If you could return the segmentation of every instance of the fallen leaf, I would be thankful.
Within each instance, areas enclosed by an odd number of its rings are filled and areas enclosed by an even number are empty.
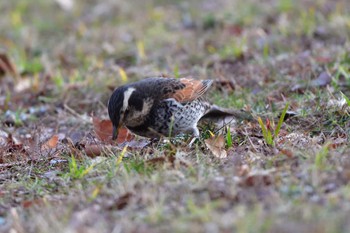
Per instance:
[[[332,78],[331,77],[326,71],[325,71],[321,73],[317,78],[318,79],[312,80],[311,85],[313,87],[320,87],[328,85],[330,83],[331,83]]]
[[[30,78],[23,78],[19,80],[18,81],[15,86],[14,89],[14,91],[18,93],[21,92],[22,92],[31,88],[32,84],[32,82]]]
[[[15,66],[13,65],[7,55],[3,53],[0,53],[0,75],[5,75],[3,74],[9,73],[13,75],[17,74]]]
[[[58,143],[59,137],[59,135],[55,134],[57,135],[52,136],[47,142],[42,145],[42,150],[45,150],[52,149],[56,148]]]
[[[93,158],[99,156],[103,153],[104,149],[105,148],[101,145],[85,145],[85,146],[84,150],[87,156]]]
[[[97,136],[101,141],[111,143],[113,142],[112,139],[113,126],[111,121],[109,120],[102,119],[102,120],[96,117],[92,117],[93,121],[94,130]],[[126,141],[131,141],[134,137],[125,127],[121,127],[118,132],[118,136],[116,140],[118,144],[122,143]]]
[[[71,139],[73,145],[76,146],[83,142],[84,138],[86,137],[86,133],[82,131],[75,131],[69,134],[69,138]]]
[[[116,140],[118,144],[125,142],[131,142],[134,137],[135,136],[131,134],[127,128],[123,127],[122,126],[119,130],[117,139]]]
[[[21,161],[28,160],[29,156],[29,154],[26,147],[25,147],[23,143],[16,138],[11,135],[13,134],[8,134],[7,138],[5,138],[1,137],[1,143],[6,143],[4,144],[5,145],[0,147],[0,164],[11,163]]]
[[[46,203],[45,202],[43,198],[37,198],[39,199],[27,200],[23,201],[21,204],[23,208],[28,208],[34,206],[32,205],[37,206],[42,206]]]
[[[119,197],[115,200],[113,204],[112,204],[107,208],[110,210],[115,210],[113,209],[121,210],[125,208],[129,203],[134,195],[133,193],[129,192],[128,192],[123,195]]]
[[[8,136],[8,132],[7,134],[4,130],[3,132],[0,128],[0,147],[3,147],[7,145]]]
[[[292,151],[288,149],[280,149],[280,152],[285,155],[289,158],[293,158],[294,155]]]
[[[129,149],[140,150],[144,148],[150,144],[151,142],[150,140],[146,139],[142,139],[140,140],[136,140],[126,141],[120,144],[119,146],[122,148],[124,148],[126,145],[128,148]]]
[[[243,30],[243,29],[240,25],[236,24],[232,25],[229,25],[225,27],[226,31],[231,35],[236,36],[240,36],[242,34]]]
[[[337,137],[339,138],[335,138],[334,141],[333,141],[329,144],[328,149],[335,149],[339,147],[339,146],[346,145],[347,143],[347,138],[343,137],[345,138],[341,137]]]
[[[249,187],[268,186],[271,185],[273,182],[273,178],[271,175],[271,171],[269,170],[263,170],[259,171],[252,171],[244,177],[243,176],[241,180],[239,185]]]
[[[331,83],[332,77],[325,71],[321,73],[316,79],[312,80],[310,84],[298,84],[294,85],[291,89],[291,91],[300,91],[305,89],[309,87],[322,87],[326,86]]]
[[[241,166],[240,167],[238,172],[239,176],[247,176],[249,174],[250,170],[249,166],[245,164]]]
[[[175,156],[161,156],[163,157],[159,157],[148,159],[146,162],[146,164],[154,166],[164,165],[165,164],[169,164],[173,167],[175,166],[175,162],[176,158]]]
[[[94,130],[98,138],[102,141],[104,141],[111,142],[112,138],[112,134],[113,128],[112,122],[109,120],[102,120],[96,117],[92,117],[93,122]]]
[[[210,138],[205,140],[205,143],[208,148],[213,154],[216,157],[221,158],[225,158],[227,157],[227,153],[225,149],[225,139],[223,135],[218,135],[220,136],[214,136]]]
[[[317,63],[328,64],[332,62],[332,58],[328,57],[319,56],[315,57],[315,60]]]

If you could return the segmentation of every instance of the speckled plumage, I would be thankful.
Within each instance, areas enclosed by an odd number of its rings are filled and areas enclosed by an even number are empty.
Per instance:
[[[161,136],[174,136],[181,133],[191,133],[196,137],[200,136],[197,126],[198,121],[204,116],[212,111],[220,111],[217,107],[213,108],[202,96],[212,84],[213,80],[197,80],[190,78],[182,78],[178,79],[172,78],[154,77],[156,78],[149,78],[119,87],[113,93],[108,104],[108,109],[109,115],[114,127],[113,139],[117,133],[118,128],[122,123],[131,131],[138,135],[151,138],[158,138]]]
[[[153,107],[149,113],[146,117],[146,121],[142,124],[136,127],[128,126],[127,121],[125,124],[129,130],[138,135],[153,138],[157,138],[160,136],[172,136],[177,135],[181,133],[193,133],[197,137],[199,136],[199,132],[197,128],[197,124],[200,119],[210,108],[209,104],[198,99],[193,101],[181,104],[174,99],[166,99],[168,100],[161,101]]]

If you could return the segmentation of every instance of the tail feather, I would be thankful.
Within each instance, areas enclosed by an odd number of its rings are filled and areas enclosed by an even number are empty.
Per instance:
[[[201,119],[219,119],[217,120],[229,117],[237,118],[235,119],[239,120],[244,120],[251,121],[253,120],[253,116],[249,113],[242,110],[229,109],[220,107],[216,105],[212,105],[210,109],[208,111]]]

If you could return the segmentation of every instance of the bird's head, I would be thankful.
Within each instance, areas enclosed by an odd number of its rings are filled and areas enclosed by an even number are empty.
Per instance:
[[[113,125],[113,132],[112,139],[114,140],[116,139],[118,135],[118,131],[122,124],[124,123],[126,115],[127,115],[130,108],[130,104],[129,104],[131,96],[135,92],[135,88],[132,87],[122,86],[114,90],[114,91],[109,100],[108,105],[108,113]]]

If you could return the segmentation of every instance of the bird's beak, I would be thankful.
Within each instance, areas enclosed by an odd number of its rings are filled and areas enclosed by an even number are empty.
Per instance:
[[[122,115],[116,117],[116,121],[115,122],[114,120],[115,124],[113,124],[113,127],[112,140],[116,140],[117,139],[119,130],[123,124],[124,114],[120,114]]]
[[[113,126],[112,139],[112,140],[116,140],[117,139],[119,130],[121,126],[120,117],[120,116],[115,117],[117,118],[115,122],[114,120]]]
[[[118,136],[118,132],[121,126],[121,124],[117,125],[119,126],[113,125],[113,127],[112,140],[116,140]]]

